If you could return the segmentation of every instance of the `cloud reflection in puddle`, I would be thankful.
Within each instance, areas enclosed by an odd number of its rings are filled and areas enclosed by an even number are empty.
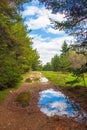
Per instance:
[[[40,98],[38,104],[39,107],[41,112],[42,112],[48,116],[52,116],[57,115],[61,116],[74,117],[75,119],[76,120],[81,122],[85,122],[85,118],[87,121],[87,114],[83,111],[82,110],[79,106],[78,104],[74,103],[75,102],[71,100],[62,93],[59,91],[58,92],[53,90],[54,89],[47,89],[49,90],[45,90],[39,93],[40,94]]]

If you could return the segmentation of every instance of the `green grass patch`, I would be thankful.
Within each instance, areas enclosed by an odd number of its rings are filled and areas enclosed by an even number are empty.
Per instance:
[[[24,92],[20,93],[17,97],[16,102],[17,102],[23,107],[25,107],[29,105],[30,98],[31,96],[30,92]]]
[[[22,83],[23,79],[26,78],[29,73],[28,71],[27,73],[22,75],[20,80],[14,87],[1,90],[0,91],[0,104],[4,101],[10,92],[11,91],[13,91],[19,88]]]
[[[55,83],[56,85],[64,87],[71,87],[80,86],[84,86],[84,82],[82,78],[80,77],[77,81],[76,78],[72,73],[65,72],[67,73],[60,72],[46,71],[42,71],[42,74],[51,81]],[[85,74],[85,79],[86,85],[87,87],[87,74]]]
[[[5,98],[6,98],[9,93],[9,91],[11,90],[8,89],[0,91],[0,105]]]
[[[28,72],[22,75],[22,79],[24,79],[28,76],[30,72]]]
[[[18,84],[15,84],[17,85],[12,88],[9,88],[1,90],[0,91],[0,104],[5,100],[10,92],[10,91],[14,91],[14,90],[18,89],[22,82],[21,80]]]

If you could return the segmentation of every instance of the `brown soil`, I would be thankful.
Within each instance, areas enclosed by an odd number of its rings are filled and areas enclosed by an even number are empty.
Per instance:
[[[87,124],[77,123],[79,122],[74,121],[74,119],[65,117],[53,116],[55,117],[48,117],[40,111],[37,105],[38,103],[39,96],[39,92],[48,88],[52,88],[60,90],[61,89],[59,87],[54,85],[54,84],[50,82],[46,83],[26,83],[24,82],[20,87],[19,89],[15,91],[11,91],[7,98],[0,106],[0,130],[87,130]],[[75,100],[75,101],[80,103],[80,105],[85,109],[83,110],[87,111],[87,103],[84,95],[80,95],[84,92],[86,93],[87,91],[87,89],[83,88],[78,89],[78,88],[72,91],[73,90],[68,89],[68,90],[63,88],[61,91],[62,91],[71,98]],[[28,91],[32,94],[28,107],[21,107],[21,105],[17,104],[16,101],[17,95],[22,92],[28,92]],[[32,74],[38,77],[39,75],[40,77],[39,73],[35,74]]]

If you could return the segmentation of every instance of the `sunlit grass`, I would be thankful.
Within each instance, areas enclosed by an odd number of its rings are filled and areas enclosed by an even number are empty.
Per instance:
[[[55,72],[51,71],[42,71],[42,74],[51,81],[60,86],[65,87],[69,87],[80,86],[84,86],[84,83],[83,78],[80,77],[80,79],[79,77],[77,81],[76,78],[72,73]],[[85,81],[87,87],[87,74],[85,74]]]
[[[18,89],[22,82],[21,80],[18,84],[15,84],[17,85],[12,88],[9,88],[1,90],[0,91],[0,104],[4,101],[11,91],[13,91],[17,89]]]
[[[9,89],[5,89],[7,90],[0,91],[0,103],[2,103],[2,101],[6,98],[9,93],[10,90]]]
[[[24,78],[28,76],[29,74],[29,72],[27,72],[27,73],[22,75],[21,78],[22,79],[18,82],[20,83],[18,83],[12,88],[11,88],[0,90],[0,105],[8,95],[10,92],[11,91],[18,89],[21,85]]]

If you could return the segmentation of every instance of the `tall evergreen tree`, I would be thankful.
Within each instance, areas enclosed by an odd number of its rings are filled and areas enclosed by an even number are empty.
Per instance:
[[[60,68],[59,69],[60,59],[58,55],[55,55],[51,60],[52,70],[54,71],[58,71]]]
[[[15,2],[19,1],[20,3],[25,1],[27,0],[21,0],[23,1],[17,0],[12,0],[4,1],[6,0],[1,0],[0,3],[0,89],[6,88],[9,87],[14,87],[17,82],[18,84],[19,78],[20,80],[21,74],[22,74],[30,70],[32,66],[33,62],[37,61],[36,62],[38,63],[39,56],[35,57],[35,55],[38,55],[37,52],[32,49],[32,41],[30,37],[28,36],[27,35],[27,30],[26,26],[24,26],[22,18],[20,14],[17,9],[17,7]],[[20,5],[20,4],[16,4],[18,5]],[[13,1],[13,6],[12,4]],[[36,58],[33,58],[34,57]]]
[[[52,66],[50,62],[48,62],[43,66],[43,70],[47,71],[51,71],[52,70]]]
[[[69,53],[67,52],[69,52],[69,48],[67,43],[66,42],[65,40],[62,46],[60,58],[60,66],[59,64],[60,68],[61,71],[65,71],[69,70],[69,64],[68,57]]]
[[[63,42],[61,53],[62,51],[62,55],[66,55],[69,49],[68,45],[65,40],[64,43]]]

